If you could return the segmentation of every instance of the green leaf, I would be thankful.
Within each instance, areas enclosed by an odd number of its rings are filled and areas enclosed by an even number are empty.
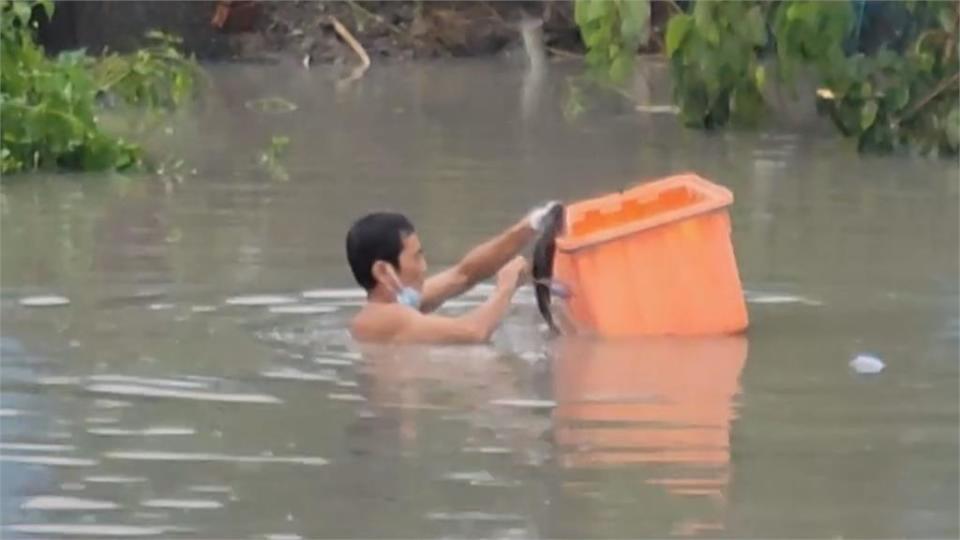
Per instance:
[[[940,5],[940,9],[938,14],[938,18],[942,28],[948,32],[953,33],[957,31],[957,22],[956,13],[952,6],[952,2],[944,2]]]
[[[690,31],[693,28],[694,22],[692,17],[686,14],[676,14],[668,22],[665,39],[667,56],[672,57],[682,44]]]
[[[871,99],[865,103],[861,110],[860,119],[860,124],[861,130],[866,131],[873,125],[876,119],[878,108],[877,100]]]
[[[720,40],[719,29],[715,20],[714,6],[714,2],[708,1],[700,1],[695,4],[694,9],[694,20],[696,29],[701,33],[706,41],[713,45],[718,45]]]
[[[577,26],[582,29],[587,23],[587,5],[591,0],[575,0],[574,5],[574,20]]]
[[[31,14],[31,6],[27,1],[21,0],[15,0],[12,7],[13,11],[14,20],[19,22],[22,25],[26,25],[30,18]]]
[[[753,6],[747,13],[745,19],[742,23],[746,31],[746,34],[751,43],[757,46],[761,46],[765,44],[767,39],[766,23],[761,6]],[[739,26],[740,21],[732,21]]]
[[[49,19],[53,17],[55,7],[53,0],[38,0],[39,5],[40,5],[45,13],[47,18]]]
[[[960,145],[960,108],[954,107],[948,115],[946,119],[946,123],[944,130],[950,150],[956,151]]]
[[[649,38],[650,0],[621,0],[619,5],[620,9],[621,26],[620,30],[622,38],[633,47],[641,44],[645,44]]]
[[[908,104],[910,96],[910,91],[909,86],[898,86],[888,91],[886,98],[886,101],[891,111],[898,111],[904,108]]]
[[[612,81],[618,84],[625,82],[631,73],[633,68],[633,54],[623,51],[614,58],[610,68],[610,77]]]
[[[757,88],[761,90],[765,87],[766,75],[764,66],[761,65],[756,67],[754,71],[754,80]]]

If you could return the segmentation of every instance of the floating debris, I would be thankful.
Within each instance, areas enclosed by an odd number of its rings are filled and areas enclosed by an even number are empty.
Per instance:
[[[849,364],[852,370],[859,374],[878,374],[886,367],[883,361],[873,356],[863,354],[857,356],[851,360]]]

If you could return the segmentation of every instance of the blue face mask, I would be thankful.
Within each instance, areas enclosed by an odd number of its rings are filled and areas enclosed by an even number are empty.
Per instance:
[[[395,295],[396,300],[399,304],[408,306],[414,309],[419,310],[422,300],[421,293],[412,287],[407,286],[403,286],[401,282],[392,267],[388,267],[388,270],[392,279],[393,280],[398,291]]]
[[[414,309],[419,309],[422,300],[420,292],[410,287],[402,287],[400,291],[396,295],[396,299],[398,303],[408,306]]]

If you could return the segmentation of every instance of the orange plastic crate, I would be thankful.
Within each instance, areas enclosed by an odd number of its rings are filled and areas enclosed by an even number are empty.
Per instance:
[[[567,308],[574,322],[580,327],[606,337],[657,335],[715,335],[741,332],[748,327],[748,316],[730,236],[730,221],[727,208],[734,200],[731,192],[694,174],[683,174],[644,184],[625,191],[571,204],[566,208],[566,230],[556,241],[554,277],[569,286],[573,295],[568,301]]]

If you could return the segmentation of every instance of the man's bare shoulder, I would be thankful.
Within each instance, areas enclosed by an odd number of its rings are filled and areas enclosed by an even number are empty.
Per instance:
[[[363,342],[387,342],[393,340],[408,321],[410,317],[415,317],[418,313],[406,306],[398,304],[389,304],[367,303],[353,318],[350,325],[350,331],[353,338]]]

